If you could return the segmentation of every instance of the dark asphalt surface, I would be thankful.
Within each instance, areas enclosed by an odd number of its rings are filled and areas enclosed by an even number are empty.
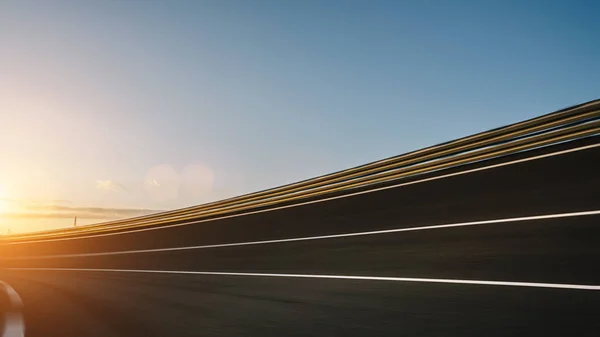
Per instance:
[[[137,269],[222,271],[278,273],[360,275],[391,276],[399,277],[448,278],[587,284],[591,285],[600,284],[600,274],[597,269],[589,266],[600,266],[600,256],[598,252],[600,233],[600,215],[560,219],[552,219],[408,232],[328,239],[245,246],[240,246],[152,253],[36,260],[22,260],[12,261],[12,267],[110,268]]]
[[[598,336],[598,307],[600,292],[468,285],[422,284],[376,281],[314,280],[254,278],[250,277],[146,275],[119,273],[22,272],[17,276],[3,275],[21,295],[26,304],[27,336],[312,336]]]
[[[0,278],[13,286],[23,299],[28,336],[511,336],[598,336],[600,332],[600,291],[589,290],[525,288],[506,286],[417,283],[364,280],[337,280],[198,275],[136,274],[121,272],[100,272],[0,270]],[[385,276],[600,285],[600,215],[581,216],[319,240],[140,254],[69,258],[2,260],[3,267],[95,268],[212,271]],[[459,222],[596,210],[600,209],[600,147],[567,154],[305,206],[173,228],[95,238],[2,246],[3,258],[53,254],[97,252],[264,240],[443,224]],[[599,142],[599,136],[535,151],[526,155],[537,155]],[[522,158],[524,154],[469,166],[473,167]]]

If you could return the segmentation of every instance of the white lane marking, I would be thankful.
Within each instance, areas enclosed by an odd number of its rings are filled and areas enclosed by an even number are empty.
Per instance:
[[[565,150],[521,159],[513,161],[472,169],[424,179],[374,189],[347,194],[339,196],[310,201],[289,205],[270,208],[262,210],[253,211],[237,214],[176,224],[167,225],[158,227],[142,228],[118,232],[95,234],[83,236],[61,238],[32,240],[26,241],[8,242],[9,245],[70,240],[127,234],[146,231],[170,228],[202,223],[268,212],[307,205],[350,197],[385,190],[442,179],[495,168],[511,165],[564,154],[595,148],[600,146],[600,144],[593,144],[578,148]],[[118,230],[119,226],[113,229]]]
[[[466,222],[425,226],[382,230],[361,232],[305,237],[257,241],[193,246],[164,248],[137,250],[89,253],[48,255],[16,257],[0,258],[0,259],[5,260],[49,259],[58,258],[83,257],[113,255],[131,254],[161,252],[202,249],[253,245],[282,243],[289,242],[328,239],[384,234],[414,231],[439,229],[460,227],[504,223],[511,222],[528,221],[574,217],[583,216],[600,215],[600,210],[587,211],[529,216],[510,218]]]
[[[0,285],[8,298],[10,303],[11,307],[8,311],[4,313],[5,317],[4,331],[3,332],[2,337],[23,337],[25,334],[25,326],[23,317],[21,311],[23,307],[23,304],[21,299],[17,292],[9,284],[5,282],[0,280]]]
[[[338,275],[314,274],[285,274],[263,273],[229,272],[213,272],[191,271],[165,270],[148,270],[126,269],[89,269],[67,268],[8,268],[12,270],[60,271],[107,272],[142,273],[167,274],[196,275],[235,276],[260,277],[297,278],[322,279],[360,280],[375,281],[414,282],[419,283],[438,283],[455,284],[478,285],[504,286],[521,287],[547,288],[562,289],[589,290],[600,290],[600,286],[596,285],[567,284],[553,283],[520,282],[502,281],[474,280],[452,279],[420,278],[396,277],[360,276]]]

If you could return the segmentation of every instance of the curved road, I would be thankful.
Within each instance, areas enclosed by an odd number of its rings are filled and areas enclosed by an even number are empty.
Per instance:
[[[106,232],[93,236],[34,242],[5,242],[2,247],[3,267],[0,277],[22,299],[22,310],[7,298],[2,299],[10,329],[20,325],[11,318],[21,313],[25,319],[26,336],[461,336],[597,336],[600,329],[600,152],[600,137],[593,137],[378,186],[344,195],[333,195],[327,200],[308,200],[303,204],[182,225],[129,232]]]

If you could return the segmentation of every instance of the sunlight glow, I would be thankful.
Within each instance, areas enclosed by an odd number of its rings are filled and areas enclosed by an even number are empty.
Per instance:
[[[4,199],[6,198],[5,191],[1,185],[0,187],[0,213],[5,213],[9,212],[9,202],[6,200]]]
[[[5,200],[0,200],[0,213],[4,213],[8,212],[8,206],[7,202],[3,201]]]

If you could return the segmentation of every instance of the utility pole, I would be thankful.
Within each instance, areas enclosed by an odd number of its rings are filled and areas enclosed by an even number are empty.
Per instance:
[[[74,222],[74,227],[77,226],[77,218],[75,215]]]

